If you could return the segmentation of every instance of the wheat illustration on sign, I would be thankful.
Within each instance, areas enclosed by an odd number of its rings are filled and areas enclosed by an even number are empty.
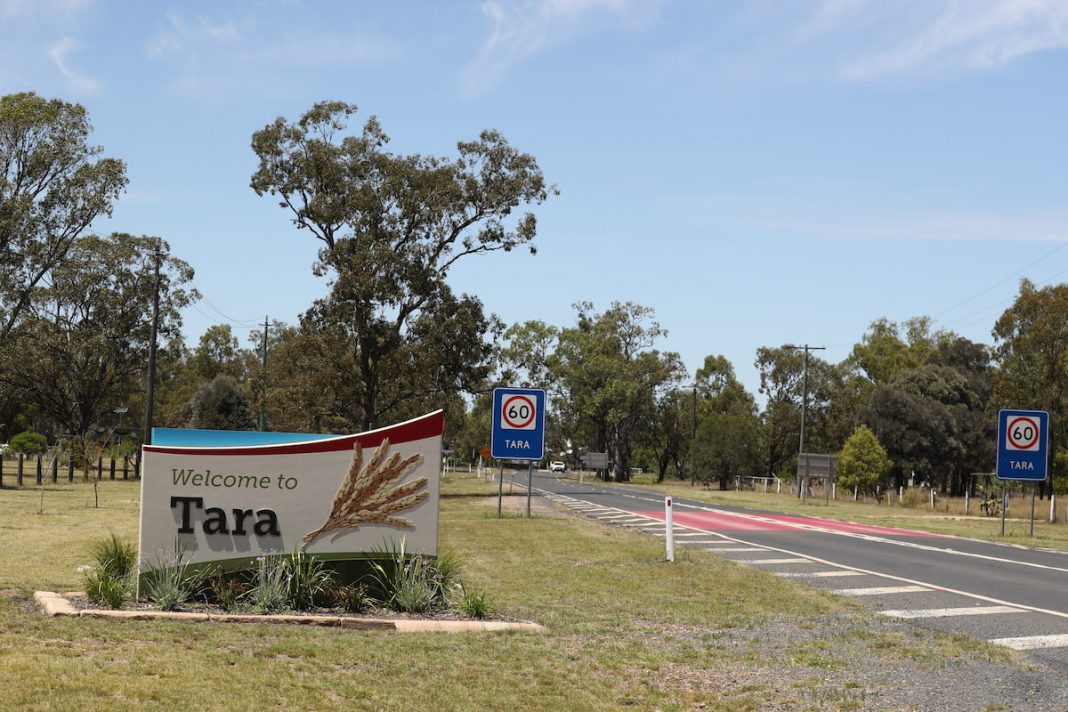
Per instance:
[[[389,440],[384,438],[366,465],[361,468],[363,457],[362,446],[357,442],[354,446],[352,463],[335,496],[329,516],[323,525],[302,537],[305,547],[327,532],[335,531],[335,538],[346,529],[358,529],[360,524],[379,524],[408,529],[413,527],[412,522],[396,514],[414,508],[430,497],[425,488],[429,480],[422,477],[403,484],[396,484],[422,462],[423,458],[418,454],[402,459],[398,452],[386,459],[390,445]]]

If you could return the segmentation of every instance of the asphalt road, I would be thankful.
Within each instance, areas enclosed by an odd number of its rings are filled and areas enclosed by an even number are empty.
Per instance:
[[[965,633],[1025,652],[1068,672],[1068,553],[1031,548],[771,512],[709,505],[695,500],[673,500],[674,545],[709,549],[727,558],[863,601],[875,610],[926,628]],[[649,491],[565,480],[544,471],[534,473],[534,491],[576,511],[609,524],[634,528],[664,538],[664,496]],[[527,472],[515,471],[515,484],[525,484]]]

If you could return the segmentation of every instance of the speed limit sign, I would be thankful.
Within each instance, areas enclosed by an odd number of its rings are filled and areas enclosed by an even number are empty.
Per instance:
[[[526,460],[541,460],[544,456],[545,415],[544,411],[545,393],[540,389],[506,388],[494,389],[491,441],[491,452],[493,457],[499,459]]]
[[[1020,480],[1043,481],[1047,476],[1049,421],[1048,413],[1043,411],[1002,410],[999,413],[996,476],[1003,480]]]
[[[536,418],[538,411],[536,400],[528,394],[506,394],[502,399],[501,414],[501,427],[505,429],[520,430],[534,430],[536,426]]]

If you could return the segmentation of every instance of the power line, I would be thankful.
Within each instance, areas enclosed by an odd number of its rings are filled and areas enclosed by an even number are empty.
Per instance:
[[[942,316],[992,291],[998,287],[1019,276],[1027,270],[1052,256],[1062,249],[1068,246],[1068,241],[1060,244],[1053,249],[1036,260],[1021,268],[1009,276],[1001,280],[981,291],[931,317],[934,321]]]

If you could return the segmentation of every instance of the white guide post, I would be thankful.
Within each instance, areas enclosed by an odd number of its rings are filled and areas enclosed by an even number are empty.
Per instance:
[[[673,515],[672,498],[669,496],[665,496],[665,532],[666,550],[667,562],[674,562],[673,520]]]

